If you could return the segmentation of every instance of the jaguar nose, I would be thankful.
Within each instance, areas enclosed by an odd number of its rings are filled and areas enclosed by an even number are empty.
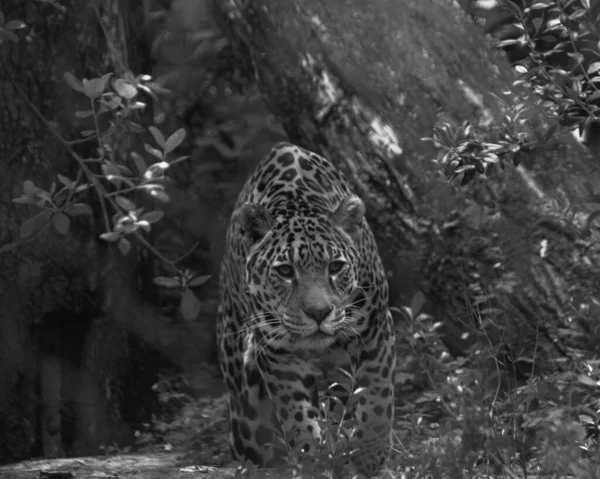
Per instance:
[[[314,320],[317,324],[321,324],[326,317],[332,312],[333,306],[329,305],[324,307],[312,307],[304,308],[303,310],[306,316]]]

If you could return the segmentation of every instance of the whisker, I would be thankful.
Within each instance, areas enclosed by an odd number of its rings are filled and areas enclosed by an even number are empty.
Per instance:
[[[372,285],[368,286],[358,285],[356,288],[356,290],[360,290],[364,292],[371,291],[369,290],[374,290],[380,288],[380,286],[378,285]]]
[[[277,318],[272,320],[267,320],[259,322],[238,330],[230,333],[227,333],[223,336],[233,337],[245,334],[261,327],[271,325],[276,325],[280,322]]]
[[[245,318],[243,322],[253,322],[252,324],[233,332],[227,334],[224,336],[235,336],[244,334],[253,330],[260,327],[265,326],[272,324],[278,324],[280,320],[275,313],[271,312],[264,312]],[[268,319],[262,321],[254,322],[255,320],[267,317]]]
[[[345,334],[348,339],[353,338],[358,338],[364,347],[366,347],[364,340],[361,335],[351,323],[350,321],[344,321],[338,331],[339,334]],[[347,334],[349,330],[353,335]]]
[[[258,357],[262,355],[269,344],[275,340],[280,338],[284,336],[286,331],[284,327],[280,326],[275,332],[272,337],[267,340],[264,344],[257,344],[257,352],[255,357],[255,361],[257,361]],[[263,340],[260,342],[264,342],[264,338]]]
[[[346,305],[346,310],[350,310],[352,312],[358,312],[364,314],[362,315],[366,315],[366,311],[362,307],[352,303]]]

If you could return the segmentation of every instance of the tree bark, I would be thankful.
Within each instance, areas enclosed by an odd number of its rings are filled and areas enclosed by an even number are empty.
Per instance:
[[[431,161],[436,152],[420,138],[431,137],[434,124],[441,118],[458,124],[466,120],[486,124],[500,117],[502,92],[508,90],[532,108],[530,122],[538,122],[538,112],[524,91],[512,87],[513,71],[503,57],[485,47],[484,37],[460,9],[447,0],[359,0],[284,2],[277,0],[213,0],[216,15],[236,47],[250,56],[269,107],[279,116],[291,140],[328,157],[344,170],[356,190],[366,201],[371,225],[380,241],[380,248],[394,275],[391,286],[393,305],[408,304],[413,293],[422,289],[436,318],[445,324],[446,343],[452,353],[461,355],[479,337],[493,342],[500,357],[518,367],[520,359],[532,370],[527,358],[535,346],[540,367],[549,355],[569,355],[573,344],[556,333],[565,326],[565,313],[574,294],[587,299],[599,289],[597,246],[585,239],[575,239],[556,216],[545,213],[545,206],[552,197],[576,199],[584,194],[579,177],[588,175],[594,163],[586,151],[565,134],[559,147],[538,147],[525,167],[509,168],[504,172],[459,189],[447,183]],[[585,325],[579,325],[578,340],[586,336]],[[595,349],[596,337],[585,344],[586,349]],[[544,240],[549,244],[543,255],[539,251]]]
[[[28,26],[18,31],[19,41],[0,43],[0,106],[0,157],[2,166],[0,202],[0,247],[0,402],[0,463],[42,454],[62,456],[60,410],[65,392],[61,388],[64,371],[57,355],[73,340],[69,332],[76,326],[67,322],[79,314],[79,320],[92,320],[99,310],[103,252],[96,240],[98,232],[92,222],[77,222],[74,233],[63,237],[49,228],[35,240],[19,241],[19,228],[23,221],[40,212],[36,207],[13,204],[11,200],[21,194],[24,180],[28,179],[48,191],[58,172],[74,180],[77,165],[49,130],[55,126],[65,139],[78,139],[82,121],[73,116],[76,110],[90,108],[84,97],[69,89],[63,78],[63,72],[71,72],[80,78],[100,76],[107,68],[122,69],[125,63],[137,69],[138,54],[132,55],[128,48],[138,44],[139,29],[134,28],[142,17],[141,5],[115,0],[96,2],[47,2],[6,0],[0,6],[6,21],[21,20]],[[108,48],[106,37],[107,33],[116,41]],[[100,28],[99,15],[107,26],[108,32]],[[41,423],[38,419],[38,406],[42,406]],[[57,329],[47,325],[56,321]]]

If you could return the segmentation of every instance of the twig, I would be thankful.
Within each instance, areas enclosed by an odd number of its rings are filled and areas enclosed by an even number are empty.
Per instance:
[[[100,201],[104,220],[107,232],[111,230],[108,213],[105,202],[107,201],[116,211],[121,211],[121,209],[108,193],[87,165],[85,160],[73,149],[71,142],[67,141],[42,114],[36,106],[34,105],[20,88],[11,74],[4,59],[0,55],[0,63],[6,72],[10,82],[17,93],[38,119],[45,126],[52,136],[54,136],[75,159],[95,190]],[[157,250],[143,237],[139,231],[135,231],[134,234],[138,241],[177,274],[181,274],[173,262],[165,257]],[[97,133],[99,138],[99,127],[93,101],[91,99]],[[100,141],[101,152],[105,151]]]

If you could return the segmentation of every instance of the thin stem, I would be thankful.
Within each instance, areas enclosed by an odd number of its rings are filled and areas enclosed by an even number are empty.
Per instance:
[[[172,166],[180,162],[185,161],[189,159],[190,158],[186,155],[187,156],[183,156],[171,162],[169,162],[169,166]]]
[[[82,173],[86,176],[89,182],[95,190],[100,202],[106,231],[111,231],[111,228],[106,203],[110,204],[116,212],[121,210],[112,197],[112,194],[109,194],[96,176],[87,165],[87,160],[83,159],[73,148],[73,145],[83,143],[83,140],[67,141],[45,117],[21,89],[11,74],[7,64],[0,55],[0,64],[4,69],[10,82],[14,89],[28,107],[49,132],[72,156],[76,161],[80,168],[77,179],[78,182]],[[174,262],[168,259],[164,256],[145,239],[139,231],[135,231],[134,234],[138,241],[169,267],[176,275],[181,275]],[[99,128],[98,117],[95,105],[94,100],[90,99],[96,131],[94,137],[98,139],[101,157],[105,156],[105,148],[101,140],[103,135]],[[37,237],[48,226],[46,226],[34,237]],[[95,14],[99,15],[97,9]]]
[[[173,260],[173,263],[176,264],[183,260],[185,258],[190,254],[198,247],[199,243],[200,242],[196,242],[193,246],[188,249],[188,251],[187,251],[177,258],[178,259]]]
[[[100,150],[100,155],[103,159],[105,155],[105,150],[103,141],[101,141],[101,134],[98,119],[98,113],[97,115],[94,99],[90,98],[90,102],[92,111],[92,116],[93,116],[96,133],[96,135],[94,135],[98,137],[98,143]]]
[[[135,231],[134,234],[140,243],[153,253],[154,255],[162,261],[177,275],[181,275],[180,270],[176,267],[174,262],[168,259],[164,256],[147,241],[142,235],[139,231]]]
[[[111,192],[107,192],[105,196],[107,197],[118,196],[127,193],[134,192],[139,189],[138,186],[134,186],[136,187],[132,187],[123,189],[116,191]]]
[[[67,141],[67,142],[70,146],[74,146],[79,144],[83,144],[89,141],[94,140],[98,140],[99,143],[101,139],[105,137],[111,133],[116,129],[113,125],[106,130],[100,134],[100,137],[96,134],[80,139]]]

